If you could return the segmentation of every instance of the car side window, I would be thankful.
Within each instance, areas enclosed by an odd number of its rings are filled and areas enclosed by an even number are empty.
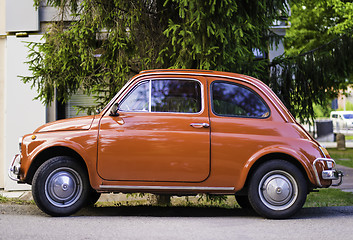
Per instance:
[[[258,94],[246,87],[239,84],[228,82],[220,81],[216,81],[211,85],[212,106],[212,110],[216,115],[227,116],[245,117],[254,118],[266,118],[270,115],[270,111],[268,107]]]
[[[164,79],[162,80],[152,80],[143,82],[133,89],[124,100],[120,103],[119,110],[124,111],[168,112],[181,113],[195,113],[200,112],[202,107],[201,88],[200,83],[194,80],[186,80]]]
[[[127,97],[120,103],[119,110],[124,111],[149,111],[149,90],[150,86],[149,85],[149,81],[147,81],[142,83],[133,89]]]
[[[197,81],[189,80],[153,80],[151,85],[152,89],[151,100],[151,112],[166,112],[189,113],[196,113],[201,111],[201,89],[200,85]]]

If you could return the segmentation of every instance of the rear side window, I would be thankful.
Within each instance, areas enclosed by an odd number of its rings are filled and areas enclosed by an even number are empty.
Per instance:
[[[242,85],[229,82],[217,81],[212,84],[211,88],[212,104],[212,110],[216,115],[227,116],[243,117],[256,118],[266,118],[271,114],[268,107],[259,95],[250,89]]]

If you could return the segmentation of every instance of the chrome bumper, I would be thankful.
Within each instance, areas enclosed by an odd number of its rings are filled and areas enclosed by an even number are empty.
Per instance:
[[[20,167],[20,163],[21,159],[20,154],[16,154],[12,162],[8,171],[8,174],[9,178],[15,181],[19,181]]]
[[[326,180],[339,180],[339,182],[335,184],[330,185],[333,186],[338,186],[342,184],[343,176],[344,176],[343,172],[335,169],[336,170],[324,170],[322,173],[322,178]]]
[[[322,179],[327,180],[338,180],[340,181],[336,184],[332,184],[331,186],[338,186],[342,184],[343,176],[344,176],[343,172],[336,169],[335,168],[335,162],[333,159],[323,158],[317,158],[313,163],[313,168],[315,172],[315,174],[316,180],[320,187],[322,187],[319,176],[316,166],[317,163],[322,163],[330,170],[323,170],[321,173],[321,175]]]

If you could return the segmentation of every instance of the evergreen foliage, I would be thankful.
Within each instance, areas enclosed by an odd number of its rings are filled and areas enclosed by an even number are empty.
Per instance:
[[[273,43],[278,43],[279,38],[269,30],[274,21],[285,17],[288,5],[286,0],[127,0],[34,0],[36,7],[43,3],[59,8],[62,20],[52,24],[44,35],[44,43],[30,43],[29,67],[34,75],[21,78],[26,83],[31,83],[38,91],[37,99],[48,105],[56,98],[62,102],[68,101],[71,95],[80,89],[85,93],[94,95],[100,107],[104,106],[118,91],[130,77],[142,70],[160,68],[179,68],[208,69],[242,73],[259,78],[271,87],[295,116],[301,120],[306,120],[314,117],[313,103],[326,107],[329,100],[337,95],[339,89],[344,89],[349,84],[353,65],[350,58],[352,51],[351,36],[348,32],[352,24],[351,18],[353,14],[351,1],[331,0],[297,0],[292,7],[291,27],[287,39],[287,58],[281,56],[271,63],[265,59],[255,59],[253,51],[258,50],[264,54]],[[74,21],[64,21],[69,14]]]
[[[262,52],[266,52],[272,38],[269,28],[273,21],[281,17],[287,10],[286,0],[263,0],[259,1],[237,0],[77,0],[46,0],[46,4],[59,8],[63,19],[52,24],[44,35],[44,43],[30,43],[29,67],[34,75],[22,78],[24,82],[32,83],[32,86],[38,89],[38,97],[44,104],[50,104],[54,99],[55,88],[57,99],[64,103],[80,88],[87,94],[97,95],[97,100],[102,107],[115,94],[132,75],[146,69],[165,68],[187,68],[221,70],[243,73],[263,79],[268,79],[268,60],[255,61],[253,50],[257,49]],[[64,18],[69,10],[74,21],[66,22]],[[34,0],[37,7],[44,3],[39,0]]]
[[[352,59],[353,49],[352,29],[353,5],[352,1],[330,0],[300,0],[291,6],[292,16],[290,17],[291,27],[286,34],[286,53],[287,58],[278,59],[272,65],[278,64],[271,69],[275,74],[271,76],[279,81],[272,80],[274,90],[281,93],[281,97],[292,112],[296,113],[296,116],[304,121],[306,116],[314,117],[313,105],[316,104],[325,107],[330,105],[329,101],[336,97],[339,92],[346,90],[348,85],[352,83],[353,61]]]
[[[281,99],[292,113],[295,113],[296,117],[303,122],[309,120],[314,117],[314,111],[313,107],[315,104],[325,107],[330,106],[329,102],[339,94],[341,90],[346,90],[348,85],[351,84],[351,75],[353,71],[353,62],[351,57],[353,53],[353,40],[351,37],[343,36],[315,50],[297,56],[277,59],[272,64],[270,85],[275,92],[277,92]]]

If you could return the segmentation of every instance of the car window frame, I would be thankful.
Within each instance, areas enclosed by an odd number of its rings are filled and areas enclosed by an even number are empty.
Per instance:
[[[130,89],[126,95],[118,102],[120,107],[124,101],[129,97],[131,96],[131,95],[138,87],[147,82],[149,82],[149,80],[145,80],[138,83]],[[119,111],[124,112],[138,112],[145,113],[150,112],[151,102],[150,104],[151,95],[151,91],[149,94],[149,98],[148,109],[147,111],[143,110],[121,110],[119,106]],[[150,83],[148,83],[149,91],[151,86]]]
[[[271,117],[271,109],[263,97],[251,88],[243,84],[235,82],[224,80],[214,80],[210,85],[210,101],[211,109],[212,113],[216,116],[223,117],[244,118],[249,119],[267,119]],[[248,90],[251,92],[260,99],[260,101],[264,104],[268,111],[268,115],[265,117],[256,117],[240,115],[234,115],[222,114],[216,113],[214,109],[213,94],[213,88],[215,83],[225,83],[233,85],[236,85]]]
[[[129,111],[123,110],[119,110],[120,112],[133,113],[158,113],[179,114],[185,114],[196,115],[201,114],[204,112],[205,104],[204,89],[204,85],[200,80],[193,78],[157,78],[153,79],[146,79],[142,80],[132,87],[128,92],[122,99],[118,101],[119,105],[121,105],[133,92],[137,87],[144,83],[148,82],[149,88],[149,102],[148,111],[141,111],[135,110]],[[191,113],[189,112],[169,112],[171,111],[164,112],[152,111],[152,100],[151,102],[152,96],[152,81],[162,81],[165,80],[170,80],[191,81],[195,81],[200,87],[200,93],[201,107],[200,111]]]

